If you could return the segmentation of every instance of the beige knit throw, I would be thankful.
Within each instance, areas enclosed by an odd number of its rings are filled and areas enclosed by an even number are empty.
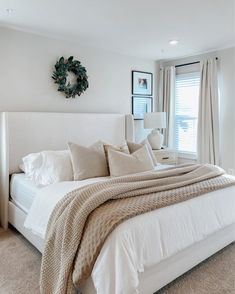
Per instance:
[[[224,176],[224,171],[217,166],[196,164],[194,165],[184,165],[161,171],[154,171],[114,178],[80,188],[68,193],[57,205],[52,214],[48,225],[45,245],[42,262],[40,286],[42,294],[62,294],[75,293],[75,287],[81,286],[90,275],[97,257],[107,237],[115,228],[120,223],[132,217],[166,206],[187,200],[205,193],[230,186],[235,184],[235,179]]]

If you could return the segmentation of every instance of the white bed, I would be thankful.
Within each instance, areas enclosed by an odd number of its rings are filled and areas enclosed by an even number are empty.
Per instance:
[[[92,275],[82,289],[85,294],[96,293],[94,286],[102,293],[118,293],[153,293],[206,258],[235,240],[235,187],[225,189],[206,194],[191,200],[142,215],[136,217],[126,221],[113,231],[105,243],[93,269]],[[39,189],[35,189],[25,180],[23,175],[13,175],[11,185],[11,195],[12,201],[9,201],[9,175],[18,171],[18,166],[21,157],[29,153],[49,149],[63,149],[70,135],[69,141],[80,138],[78,142],[87,145],[98,139],[102,139],[114,143],[119,143],[123,138],[132,139],[133,133],[133,120],[122,115],[88,114],[64,114],[12,113],[1,113],[1,120],[1,194],[2,224],[7,227],[7,212],[9,207],[9,222],[14,226],[32,243],[41,251],[43,250],[43,239],[45,232],[47,220],[53,207],[65,193],[81,184],[77,182],[65,182]],[[81,130],[68,132],[64,125],[71,125],[71,119],[80,122],[83,126],[90,120],[91,126],[89,136]],[[19,182],[23,183],[23,189],[19,189]],[[126,282],[123,286],[123,277],[127,277]],[[58,123],[62,130],[58,133]],[[135,248],[131,247],[135,238]],[[28,214],[26,222],[27,228],[24,227],[24,223]],[[146,242],[142,242],[144,233]],[[106,137],[100,137],[105,133]],[[50,197],[50,201],[44,200]],[[43,133],[43,137],[38,135]],[[119,261],[114,263],[114,259]],[[46,127],[49,123],[50,127]]]

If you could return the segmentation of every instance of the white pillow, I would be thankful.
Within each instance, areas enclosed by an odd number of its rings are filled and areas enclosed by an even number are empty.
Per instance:
[[[23,165],[25,173],[29,179],[33,181],[37,186],[44,186],[52,184],[63,181],[73,181],[73,174],[72,165],[70,157],[70,154],[68,150],[63,151],[44,151],[37,153],[33,153],[28,155],[23,158]]]
[[[110,175],[114,177],[137,173],[142,172],[149,171],[154,169],[154,164],[151,157],[147,147],[146,144],[139,149],[133,153],[132,154],[128,154],[109,148],[107,149],[109,162]]]

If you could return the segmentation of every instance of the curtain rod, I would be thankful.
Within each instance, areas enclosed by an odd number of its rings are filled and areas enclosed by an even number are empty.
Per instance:
[[[194,62],[188,63],[176,65],[175,68],[186,66],[187,66],[200,63],[200,61],[198,61]],[[218,57],[214,58],[217,60],[218,60]]]

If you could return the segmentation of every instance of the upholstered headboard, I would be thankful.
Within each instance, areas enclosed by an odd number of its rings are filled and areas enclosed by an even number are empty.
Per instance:
[[[132,115],[116,114],[77,113],[53,113],[31,112],[2,112],[0,115],[0,144],[1,148],[0,153],[0,207],[1,211],[0,216],[2,226],[7,228],[8,219],[7,215],[9,194],[9,175],[19,171],[19,166],[22,157],[30,153],[46,150],[62,150],[67,148],[67,142],[70,141],[87,146],[98,140],[102,140],[109,143],[118,144],[125,140],[133,140],[134,136],[134,127]]]

